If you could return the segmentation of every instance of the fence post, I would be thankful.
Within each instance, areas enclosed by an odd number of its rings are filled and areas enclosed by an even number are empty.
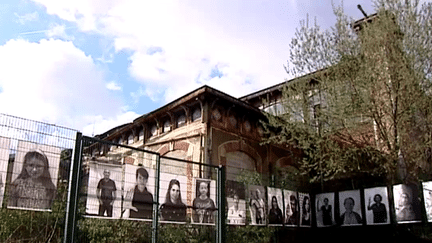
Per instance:
[[[156,153],[156,166],[155,185],[155,198],[153,206],[153,211],[152,230],[152,243],[157,243],[158,241],[158,226],[159,206],[159,198],[160,178],[160,155]]]
[[[66,218],[64,234],[64,243],[72,243],[76,240],[74,240],[76,224],[76,220],[78,207],[80,178],[82,154],[82,134],[79,132],[77,132],[74,151],[74,157],[71,164],[69,176],[68,195],[67,199],[66,212]]]
[[[218,188],[217,193],[217,202],[218,212],[216,232],[217,242],[220,243],[225,243],[226,241],[226,230],[225,203],[225,166],[219,165],[217,179],[218,186],[216,187]]]

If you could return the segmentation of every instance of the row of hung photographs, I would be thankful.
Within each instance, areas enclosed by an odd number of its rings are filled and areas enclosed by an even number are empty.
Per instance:
[[[387,187],[377,187],[361,190],[354,190],[316,194],[313,198],[316,203],[312,206],[312,194],[256,185],[251,185],[246,188],[243,184],[235,181],[226,181],[227,223],[234,225],[278,225],[311,227],[314,219],[317,227],[325,227],[337,224],[345,226],[352,225],[367,225],[390,224],[390,204]],[[133,165],[124,165],[124,169],[103,164],[92,164],[90,168],[90,177],[88,186],[87,209],[87,214],[92,216],[152,220],[155,186],[154,171]],[[161,173],[159,196],[160,221],[183,223],[187,220],[187,208],[191,208],[191,214],[192,223],[203,224],[214,224],[216,211],[216,181],[198,178],[189,181],[191,188],[188,188],[188,178],[184,176]],[[393,199],[397,223],[408,223],[421,222],[422,216],[418,190],[417,186],[403,185],[393,185]],[[432,182],[424,182],[423,187],[428,221],[432,223]],[[187,198],[193,199],[189,205]],[[315,208],[315,217],[311,217]],[[248,211],[250,216],[246,217]],[[124,178],[123,184],[121,178]]]
[[[378,187],[361,190],[342,191],[337,193],[325,193],[314,195],[314,205],[311,204],[311,194],[256,185],[246,188],[240,182],[226,181],[227,220],[229,224],[242,225],[246,224],[259,225],[288,225],[310,227],[313,219],[319,228],[335,224],[348,225],[390,224],[390,203],[387,187]],[[15,208],[31,210],[49,210],[55,197],[60,158],[60,148],[23,141],[18,141],[14,164],[8,165],[9,157],[10,139],[0,137],[0,203],[3,203],[8,166],[13,166],[8,190],[9,194],[6,204],[8,208]],[[154,171],[142,167],[131,165],[118,166],[93,163],[90,167],[87,196],[86,213],[90,216],[150,220],[152,216],[155,191],[155,182]],[[184,176],[161,173],[159,197],[161,221],[176,222],[185,222],[188,210],[192,212],[192,222],[202,224],[214,224],[216,209],[216,181],[197,178],[191,180]],[[393,201],[395,217],[398,223],[421,222],[422,218],[421,209],[424,205],[428,222],[432,222],[432,182],[422,182],[424,204],[419,201],[420,195],[417,186],[401,185],[393,185]],[[316,217],[312,218],[312,208],[315,208],[314,213]],[[248,209],[250,217],[245,217]]]

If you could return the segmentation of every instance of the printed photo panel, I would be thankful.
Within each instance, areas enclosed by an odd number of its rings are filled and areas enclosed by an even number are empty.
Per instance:
[[[284,190],[284,201],[285,215],[284,222],[286,226],[292,226],[297,227],[299,224],[299,215],[300,217],[297,192],[288,190]]]
[[[1,204],[2,206],[5,189],[7,172],[9,158],[10,138],[0,137],[0,206]]]
[[[268,187],[267,189],[268,207],[268,221],[269,225],[281,225],[282,227],[283,221],[283,214],[284,216],[283,207],[284,209],[283,203],[283,199],[282,190],[277,188]]]
[[[334,193],[320,193],[322,194],[317,194],[315,198],[316,204],[316,219],[317,227],[326,227],[331,226],[335,224],[334,215]]]
[[[311,227],[312,219],[312,213],[311,206],[312,208],[311,201],[311,197],[309,193],[305,193],[299,192],[298,195],[300,211],[300,226],[303,227]]]
[[[248,204],[251,217],[250,220],[251,220],[250,224],[253,225],[265,225],[266,223],[266,215],[267,217],[266,208],[265,187],[263,186],[254,185],[250,185],[248,188],[249,202]]]
[[[226,193],[228,210],[227,217],[228,221],[226,222],[231,225],[245,225],[246,221],[246,193],[244,184],[236,181],[228,180],[226,182]]]
[[[394,208],[395,206],[396,221],[399,223],[408,223],[421,222],[421,214],[420,203],[418,199],[419,194],[418,187],[412,184],[410,185],[402,184],[397,185],[393,185]]]
[[[365,200],[366,216],[366,221],[368,225],[390,224],[389,208],[390,210],[389,204],[387,187],[376,187],[374,188],[364,189]]]
[[[125,174],[124,179],[124,192],[123,199],[124,197],[123,208],[123,218],[134,219],[146,220],[150,221],[153,216],[153,209],[155,186],[155,171],[151,169],[136,165],[126,164],[124,167]]]
[[[89,163],[88,192],[86,206],[86,215],[91,216],[100,217],[117,218],[121,218],[121,205],[122,185],[122,166],[118,165],[103,163],[93,163]]]
[[[13,169],[9,190],[8,207],[13,208],[17,208],[37,210],[50,210],[57,191],[57,182],[60,159],[60,155],[61,149],[57,147],[39,144],[26,141],[18,141],[17,148]]]
[[[432,181],[428,181],[430,182],[424,182],[422,183],[423,189],[424,202],[425,210],[428,222],[432,222]]]
[[[186,176],[177,175],[166,173],[160,173],[160,183],[159,202],[160,206],[159,210],[160,216],[160,221],[166,222],[177,223],[185,223],[187,215],[187,200],[188,184],[188,180]]]
[[[362,209],[361,205],[360,190],[351,190],[339,192],[339,221],[340,225],[345,226],[354,226],[363,224],[362,213],[361,209]]]
[[[194,178],[194,194],[193,192],[194,197],[192,205],[193,206],[192,211],[192,222],[199,224],[214,224],[216,215],[216,180],[211,180],[199,178]]]

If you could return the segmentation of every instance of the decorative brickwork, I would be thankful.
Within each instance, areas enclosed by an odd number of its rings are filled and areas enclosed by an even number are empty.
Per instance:
[[[124,160],[125,164],[129,164],[133,165],[135,160],[135,159],[129,156],[125,157]]]
[[[219,160],[219,164],[222,165],[226,165],[226,154],[231,152],[240,151],[245,153],[249,155],[250,157],[255,159],[256,163],[256,169],[258,172],[262,172],[262,161],[261,157],[256,150],[247,144],[242,140],[235,140],[237,141],[232,141],[226,142],[220,145],[218,150]]]

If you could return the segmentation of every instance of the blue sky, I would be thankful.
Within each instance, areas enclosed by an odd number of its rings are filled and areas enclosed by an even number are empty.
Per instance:
[[[239,1],[226,0],[212,1],[190,1],[100,0],[1,0],[0,7],[0,113],[4,113],[47,122],[78,129],[88,135],[103,133],[115,126],[129,122],[141,115],[151,111],[203,85],[208,85],[233,96],[238,97],[281,82],[290,78],[283,69],[289,57],[289,44],[300,21],[308,15],[326,29],[335,23],[331,0]],[[355,19],[364,17],[356,6],[360,3],[368,14],[375,13],[371,1],[344,1],[344,8],[347,14]],[[334,4],[340,5],[341,1],[333,0]]]

